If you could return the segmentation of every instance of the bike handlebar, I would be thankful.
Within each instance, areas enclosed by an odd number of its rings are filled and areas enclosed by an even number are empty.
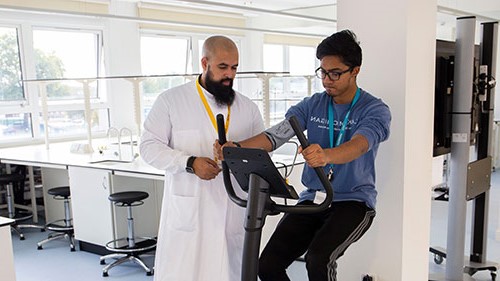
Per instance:
[[[326,210],[329,206],[333,199],[333,190],[321,166],[314,169],[324,188],[326,193],[326,199],[319,205],[281,205],[276,203],[272,204],[273,211],[276,211],[288,213],[295,213],[306,214],[320,212]],[[238,197],[235,192],[231,181],[229,169],[225,161],[222,161],[223,178],[226,191],[233,202],[242,207],[247,207],[247,200]],[[307,139],[303,133],[303,131],[296,117],[294,115],[288,120],[298,138],[303,148],[306,148],[309,144]],[[224,123],[224,116],[221,114],[217,114],[217,122],[219,142],[222,145],[226,143],[226,137]]]

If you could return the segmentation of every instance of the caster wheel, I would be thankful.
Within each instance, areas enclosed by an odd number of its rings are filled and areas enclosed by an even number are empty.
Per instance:
[[[38,246],[37,248],[38,250],[42,250],[44,248],[42,246]]]
[[[106,263],[105,260],[100,260],[100,264],[103,265],[107,264]]]
[[[109,276],[107,272],[103,272],[102,276],[104,277],[108,277]]]
[[[153,274],[152,270],[151,272],[147,272],[146,275],[148,276],[152,276]]]
[[[20,236],[20,240],[22,241],[26,239],[25,238],[24,236]]]
[[[491,272],[492,281],[495,281],[496,279],[497,273],[495,272]]]
[[[444,260],[442,256],[438,255],[434,255],[434,262],[437,264],[442,264],[442,263]]]

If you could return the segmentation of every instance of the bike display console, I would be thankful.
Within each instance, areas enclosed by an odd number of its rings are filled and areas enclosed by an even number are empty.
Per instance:
[[[276,168],[268,153],[262,149],[230,147],[226,147],[223,152],[224,154],[224,159],[229,168],[243,190],[248,192],[250,175],[255,173],[269,183],[269,195],[271,196],[290,199],[297,199],[299,198],[295,190],[291,185],[287,184],[285,180]]]

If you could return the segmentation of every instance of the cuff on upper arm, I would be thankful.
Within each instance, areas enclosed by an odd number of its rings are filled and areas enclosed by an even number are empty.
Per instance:
[[[295,134],[292,127],[287,119],[286,119],[272,127],[263,132],[268,138],[271,142],[274,150],[282,145],[292,138]]]

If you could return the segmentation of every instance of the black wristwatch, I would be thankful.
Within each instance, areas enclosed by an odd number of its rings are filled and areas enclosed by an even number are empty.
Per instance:
[[[194,174],[195,172],[193,166],[193,164],[196,158],[195,156],[190,156],[187,161],[186,168],[185,168],[188,173]]]

